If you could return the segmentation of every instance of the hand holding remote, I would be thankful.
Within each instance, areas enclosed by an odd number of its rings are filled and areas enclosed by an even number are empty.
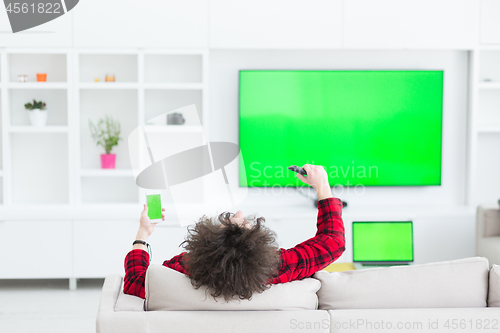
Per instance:
[[[318,200],[332,197],[331,189],[328,180],[328,176],[326,171],[323,166],[319,165],[314,165],[306,164],[302,167],[307,173],[307,178],[297,172],[297,177],[303,182],[312,186],[316,191],[318,195]]]
[[[302,168],[298,166],[294,165],[290,166],[289,165],[288,169],[294,172],[299,173],[304,176],[307,176],[307,172]]]

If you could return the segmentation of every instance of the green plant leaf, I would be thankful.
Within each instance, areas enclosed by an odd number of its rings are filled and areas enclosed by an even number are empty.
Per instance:
[[[110,154],[113,147],[118,145],[118,143],[121,139],[120,134],[120,124],[118,120],[115,121],[111,116],[106,115],[105,117],[98,120],[96,125],[89,118],[89,127],[92,137],[95,142],[97,146],[102,146],[105,150],[106,154]]]

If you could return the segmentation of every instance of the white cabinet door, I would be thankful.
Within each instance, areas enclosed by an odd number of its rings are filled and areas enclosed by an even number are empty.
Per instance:
[[[78,278],[101,278],[105,277],[109,274],[117,274],[124,275],[124,260],[126,255],[132,248],[132,244],[135,239],[139,225],[139,218],[131,220],[115,220],[111,221],[107,220],[93,221],[89,220],[73,221],[74,276]]]
[[[184,1],[162,0],[87,0],[79,2],[74,14],[74,46],[79,47],[167,47],[190,48],[203,48],[208,46],[208,0],[188,0]]]
[[[53,20],[32,28],[22,31],[13,34],[5,8],[2,4],[2,10],[0,10],[0,47],[67,47],[71,47],[72,43],[72,11]],[[75,10],[78,10],[79,6],[78,4]]]
[[[102,221],[74,221],[73,230],[74,276],[78,278],[100,278],[105,277],[110,274],[117,274],[124,276],[125,272],[124,267],[124,260],[127,254],[132,248],[132,244],[135,239],[139,225],[139,218],[131,220]],[[153,254],[152,263],[157,264],[161,264],[166,260],[178,254],[183,250],[179,248],[179,244],[183,241],[186,234],[186,228],[174,227],[156,226],[155,230],[148,240]]]
[[[67,278],[71,277],[72,250],[71,245],[71,221],[0,221],[0,278],[6,278],[10,279],[21,278]]]
[[[349,0],[344,2],[344,48],[436,48],[443,49],[450,48],[463,49],[471,48],[477,44],[479,3],[474,0],[422,0],[418,1],[400,0]]]
[[[480,42],[488,44],[495,43],[500,43],[500,0],[481,0],[480,32]]]
[[[267,1],[263,0],[245,1],[223,0],[211,0],[210,5],[210,48],[268,48],[273,49],[294,48],[298,49],[317,48],[325,49],[341,47],[341,12],[342,4],[341,0],[315,0],[311,1],[285,0]]]

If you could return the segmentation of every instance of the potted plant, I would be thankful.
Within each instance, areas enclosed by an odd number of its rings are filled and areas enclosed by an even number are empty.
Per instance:
[[[121,139],[120,134],[120,123],[109,116],[107,114],[104,118],[99,119],[96,126],[89,118],[89,126],[92,137],[98,147],[100,145],[104,147],[106,153],[101,155],[101,167],[104,169],[114,169],[115,165],[116,155],[111,153],[112,148],[117,145]]]
[[[29,115],[32,126],[41,127],[45,126],[47,121],[47,116],[48,112],[46,109],[46,103],[39,101],[38,102],[34,99],[33,98],[33,103],[27,103],[24,105],[25,109],[29,110]]]

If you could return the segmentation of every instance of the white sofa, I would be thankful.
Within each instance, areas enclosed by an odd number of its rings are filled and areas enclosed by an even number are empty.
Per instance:
[[[261,294],[255,295],[251,301],[216,302],[201,289],[193,290],[187,277],[180,273],[159,265],[150,265],[146,278],[146,301],[134,296],[123,294],[122,276],[109,275],[104,282],[97,318],[97,333],[224,332],[383,332],[461,332],[500,331],[500,266],[495,265],[490,269],[486,258],[476,257],[451,261],[404,267],[376,268],[338,273],[317,272],[313,278],[273,286]]]

